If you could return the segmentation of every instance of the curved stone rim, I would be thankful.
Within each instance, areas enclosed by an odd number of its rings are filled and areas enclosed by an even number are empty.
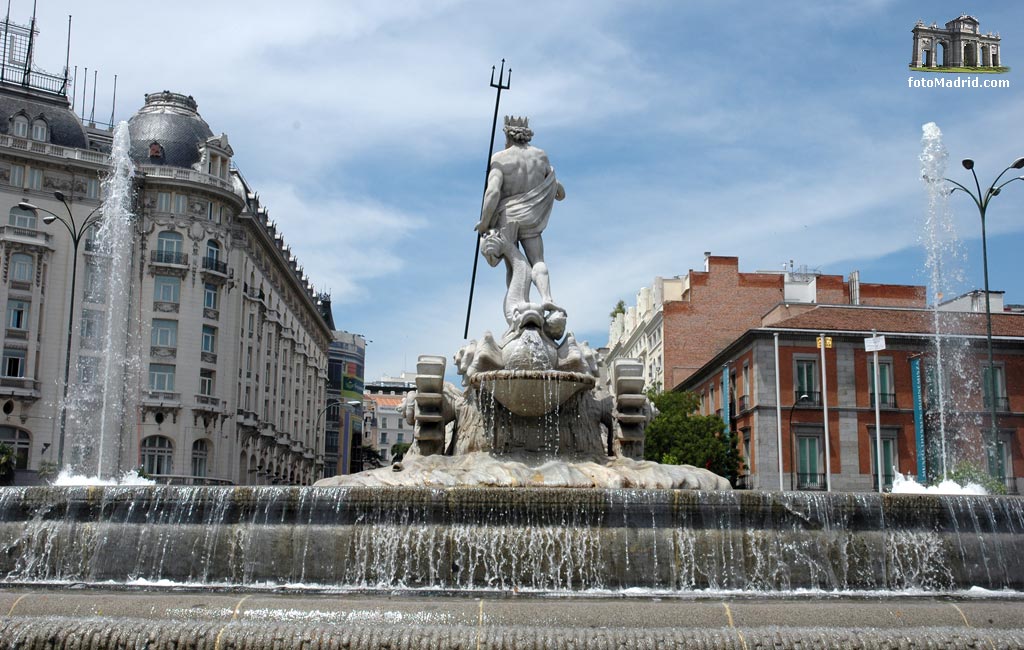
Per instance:
[[[596,385],[596,379],[592,374],[571,371],[549,370],[503,369],[475,373],[470,379],[470,384],[476,386],[486,381],[493,381],[515,379],[527,379],[531,380],[548,379],[584,384],[588,384],[591,388]]]

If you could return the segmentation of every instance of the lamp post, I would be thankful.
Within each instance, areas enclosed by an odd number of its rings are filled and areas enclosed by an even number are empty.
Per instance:
[[[794,448],[796,444],[796,440],[793,434],[792,423],[794,410],[799,405],[809,400],[809,395],[805,394],[801,394],[794,402],[789,410],[788,425],[788,429],[791,440],[790,450],[791,462],[791,469],[793,470],[793,474],[797,474],[795,462],[795,457]],[[795,487],[791,480],[791,490]]]
[[[75,219],[68,201],[61,191],[56,191],[53,196],[62,203],[67,213],[67,218],[22,200],[18,205],[19,209],[27,210],[36,215],[40,212],[44,212],[43,223],[50,224],[57,220],[68,230],[74,248],[71,263],[72,268],[66,351],[58,446],[58,470],[63,469],[66,426],[66,415],[70,368],[76,294],[77,264],[79,245],[87,230],[100,219],[99,211],[102,205],[95,207],[79,224]]]
[[[993,356],[992,327],[987,256],[986,224],[985,222],[987,209],[992,198],[1000,194],[1003,187],[1016,180],[1024,180],[1024,176],[1016,176],[1000,184],[1002,177],[1011,169],[1019,170],[1024,168],[1024,156],[1017,159],[1003,170],[983,193],[981,186],[974,168],[974,160],[964,159],[961,166],[971,172],[975,182],[976,194],[962,184],[948,178],[944,179],[955,186],[950,193],[960,190],[969,195],[978,209],[981,223],[984,281],[987,353],[988,365],[988,384],[991,425],[990,439],[987,445],[987,457],[990,475],[993,470],[993,456],[998,438],[995,372]]]

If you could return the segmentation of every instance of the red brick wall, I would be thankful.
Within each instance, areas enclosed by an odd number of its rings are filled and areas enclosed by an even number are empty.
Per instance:
[[[664,348],[666,388],[675,387],[747,330],[759,326],[761,317],[783,299],[784,279],[781,274],[738,273],[738,257],[709,257],[710,272],[690,272],[689,301],[672,301],[664,303]]]

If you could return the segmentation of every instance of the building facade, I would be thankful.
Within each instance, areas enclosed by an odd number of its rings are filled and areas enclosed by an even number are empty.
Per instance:
[[[129,346],[141,353],[135,382],[118,388],[133,407],[112,444],[115,465],[103,473],[139,468],[165,482],[231,484],[310,483],[323,473],[324,430],[315,426],[315,416],[325,401],[328,344],[332,338],[309,282],[261,202],[232,163],[234,153],[226,135],[213,135],[192,98],[167,91],[151,94],[129,123],[136,192],[128,328]],[[72,330],[69,363],[72,394],[87,395],[99,379],[103,361],[99,343],[106,329],[122,325],[106,322],[109,301],[97,270],[103,262],[94,231],[86,233],[76,258],[70,232],[58,221],[44,222],[47,213],[81,224],[102,205],[101,179],[110,171],[111,131],[84,125],[69,105],[66,86],[57,86],[35,73],[0,83],[0,209],[8,216],[0,231],[3,270],[0,305],[6,316],[0,384],[0,438],[17,449],[18,483],[31,483],[51,474],[61,462],[94,472],[100,451],[88,422],[70,418],[62,430],[60,418],[69,321]],[[76,279],[74,314],[69,314],[72,279]]]
[[[780,303],[872,305],[902,307],[924,307],[926,290],[920,286],[861,283],[856,272],[847,280],[840,276],[805,270],[739,272],[739,258],[706,254],[703,270],[670,279],[657,278],[651,288],[644,288],[638,293],[637,304],[613,320],[604,357],[607,368],[618,358],[635,358],[643,361],[647,386],[670,390],[684,381],[746,330],[759,326],[763,316]]]
[[[328,381],[326,415],[326,436],[324,476],[328,477],[360,471],[358,458],[363,442],[363,400],[366,342],[363,336],[345,331],[334,331],[328,358]]]
[[[366,386],[364,397],[364,434],[363,445],[372,449],[383,464],[394,463],[393,447],[397,444],[411,444],[414,439],[414,428],[400,415],[399,408],[407,393],[416,388],[414,378],[403,374],[400,378],[383,378]]]
[[[702,414],[718,414],[738,436],[746,468],[745,486],[762,489],[780,489],[780,449],[782,466],[781,486],[785,489],[870,491],[878,488],[875,401],[879,406],[883,485],[891,486],[895,471],[917,476],[920,462],[930,480],[967,462],[981,468],[988,463],[983,453],[992,430],[984,314],[919,309],[783,304],[766,316],[761,326],[743,333],[677,388],[698,394]],[[1024,335],[1024,313],[993,313],[997,430],[991,467],[1012,494],[1024,487]],[[879,353],[879,381],[875,389],[873,353],[865,351],[865,341],[874,331],[885,338],[885,350]],[[945,359],[940,365],[936,348],[936,322],[942,335]],[[915,416],[915,387],[921,408]],[[818,342],[824,334],[824,357]],[[942,449],[947,451],[944,469]]]

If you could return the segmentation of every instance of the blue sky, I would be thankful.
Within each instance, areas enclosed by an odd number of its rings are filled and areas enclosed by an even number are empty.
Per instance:
[[[63,64],[67,14],[74,14],[71,64],[99,71],[96,117],[109,118],[113,73],[118,75],[116,119],[126,119],[142,105],[144,93],[167,89],[194,95],[214,133],[227,132],[245,177],[255,186],[313,281],[333,294],[336,324],[368,337],[367,379],[414,369],[417,354],[455,354],[462,335],[494,95],[488,86],[490,67],[506,57],[513,70],[512,89],[503,95],[502,113],[529,114],[537,145],[547,150],[568,194],[554,212],[544,238],[555,298],[568,309],[570,329],[596,347],[607,342],[608,312],[619,298],[631,303],[639,286],[702,266],[702,251],[739,256],[742,270],[776,269],[789,260],[840,275],[859,269],[864,282],[925,283],[918,235],[927,203],[918,163],[922,123],[936,121],[945,134],[953,178],[968,180],[956,161],[972,156],[984,182],[1024,152],[1019,119],[1024,115],[1024,4],[1017,2],[776,1],[581,2],[209,2],[141,3],[116,0],[86,14],[85,4],[48,2],[40,10],[39,66],[56,72]],[[966,10],[1002,36],[1010,89],[908,89],[911,31],[917,19],[943,24]],[[1024,303],[1024,282],[1018,256],[1024,247],[1024,182],[994,200],[989,215],[991,287],[1005,290],[1007,302]],[[480,264],[470,336],[505,329],[501,309],[504,272]],[[969,257],[964,290],[982,286],[978,218],[967,198],[956,194],[952,202]],[[11,17],[25,23],[32,3],[15,0]]]

